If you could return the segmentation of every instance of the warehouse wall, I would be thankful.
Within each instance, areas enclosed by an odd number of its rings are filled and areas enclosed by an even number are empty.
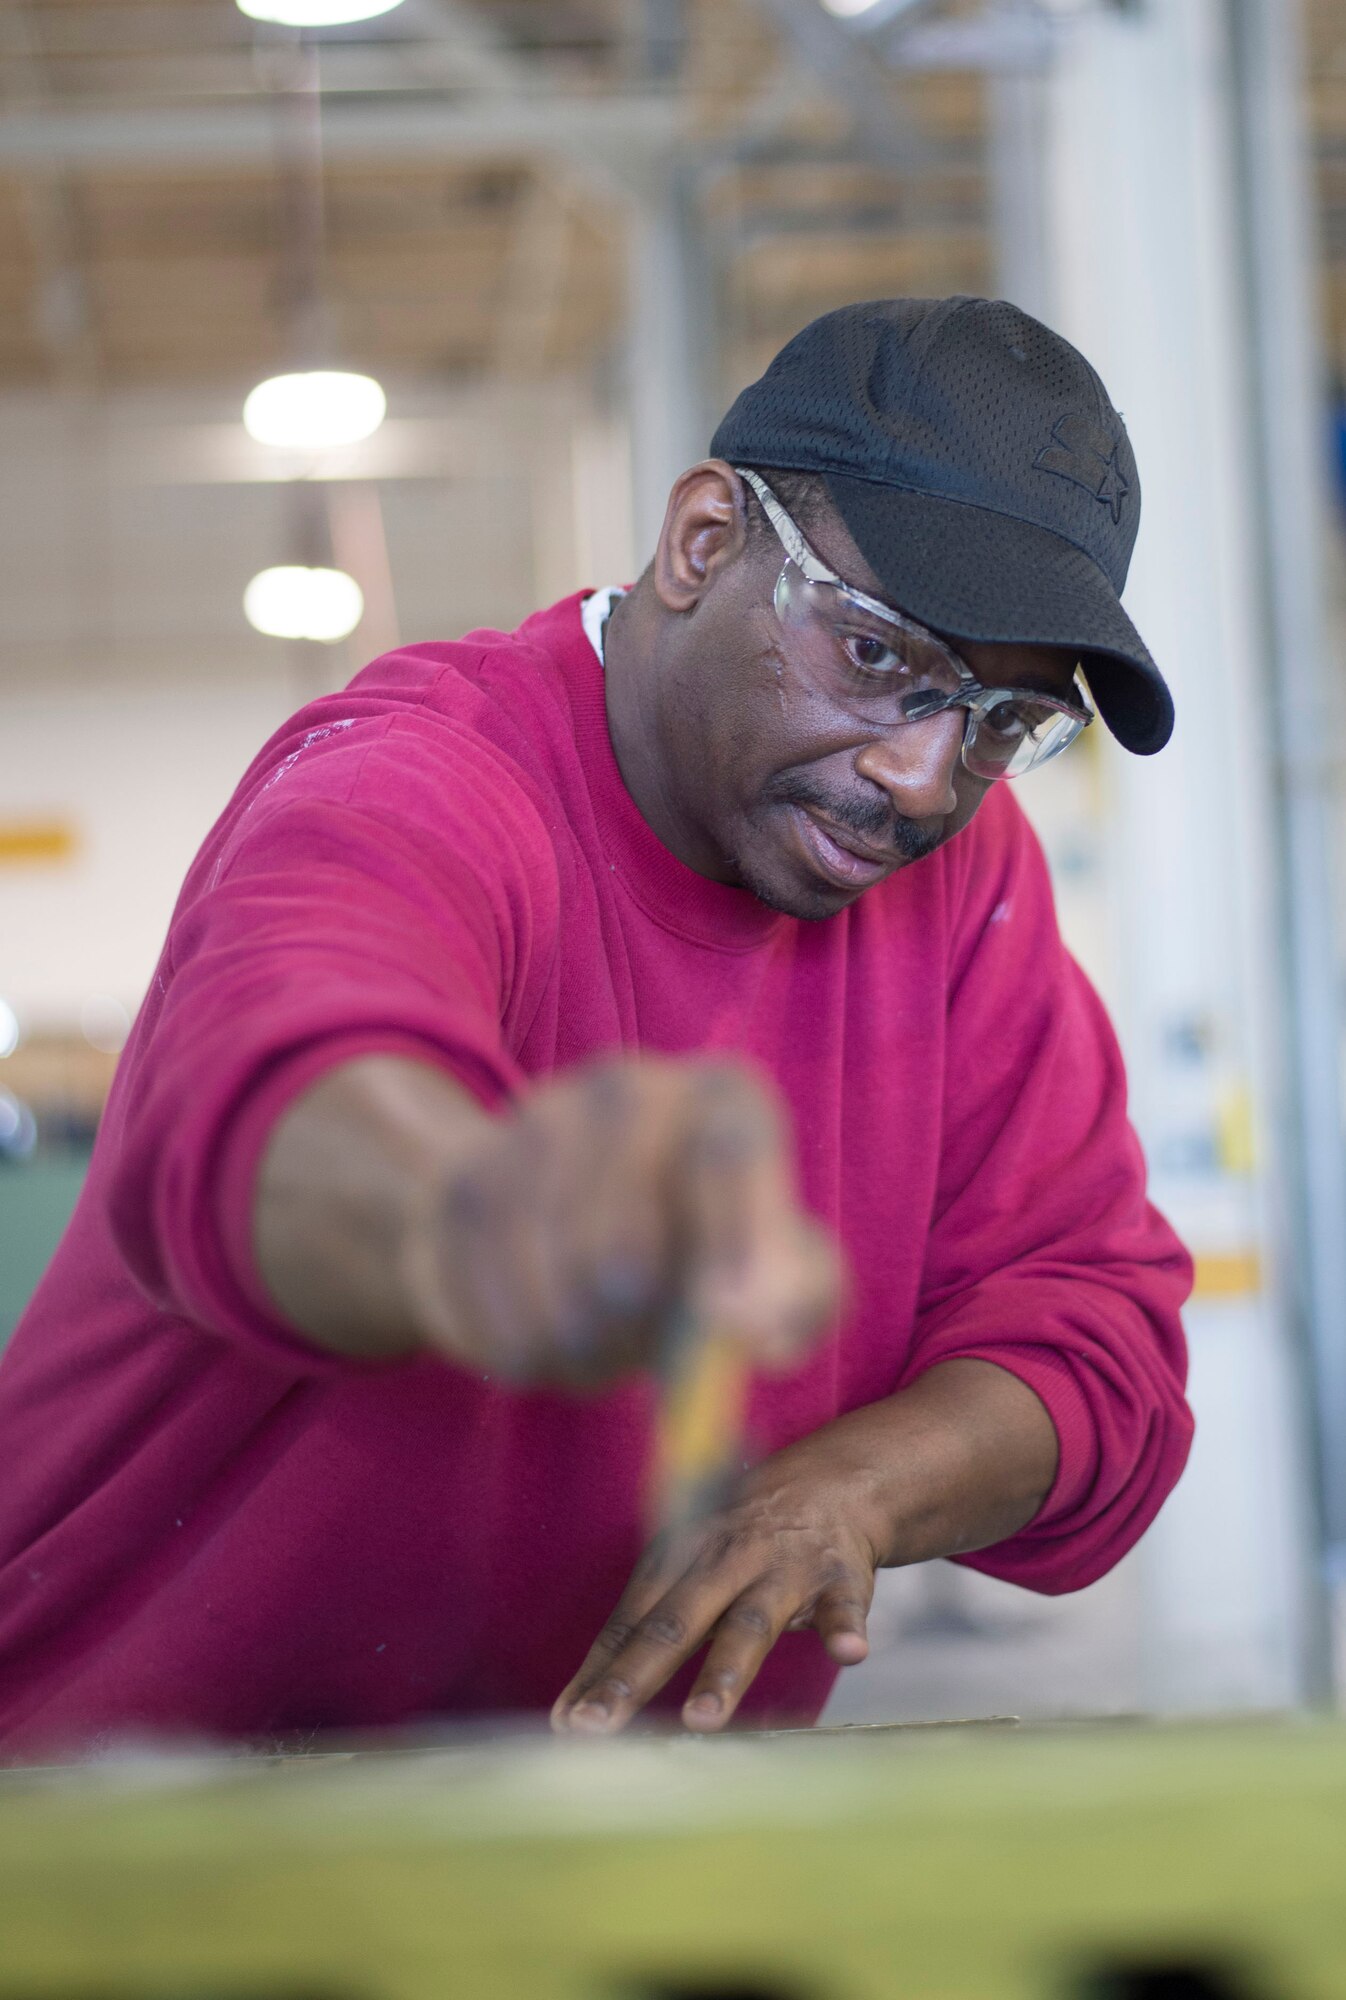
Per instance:
[[[76,842],[70,860],[0,870],[0,994],[24,1021],[76,1027],[86,1000],[107,993],[133,1011],[148,983],[185,867],[252,756],[293,705],[286,676],[199,685],[139,683],[12,692],[0,702],[4,768],[0,775],[0,817],[69,822]]]
[[[288,645],[253,633],[242,616],[242,590],[256,570],[292,556],[294,492],[275,477],[283,462],[250,445],[238,421],[239,399],[140,394],[95,401],[38,395],[0,398],[0,604],[0,822],[68,824],[74,837],[70,858],[0,867],[0,994],[30,1025],[72,1025],[90,994],[110,993],[133,1009],[147,983],[180,881],[199,842],[264,739],[303,699],[344,682],[385,645],[448,638],[481,625],[512,626],[538,604],[585,581],[612,581],[631,573],[625,436],[564,384],[533,395],[392,393],[393,417],[368,448],[328,460],[332,525],[344,559],[366,586],[367,618],[349,640],[332,647]],[[381,587],[369,529],[385,547],[392,601]]]

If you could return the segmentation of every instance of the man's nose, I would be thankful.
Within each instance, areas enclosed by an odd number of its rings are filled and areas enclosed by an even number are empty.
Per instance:
[[[953,812],[957,803],[953,777],[959,766],[966,719],[963,710],[949,710],[924,722],[906,723],[862,747],[855,759],[857,773],[879,786],[889,797],[895,809],[911,820],[942,818]]]

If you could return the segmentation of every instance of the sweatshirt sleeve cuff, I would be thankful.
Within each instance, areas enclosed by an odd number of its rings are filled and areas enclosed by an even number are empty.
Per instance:
[[[973,1347],[940,1354],[939,1360],[966,1358],[983,1360],[1004,1369],[1028,1386],[1044,1405],[1057,1433],[1058,1462],[1055,1480],[1037,1513],[1018,1534],[1029,1535],[1041,1528],[1052,1527],[1075,1512],[1088,1497],[1095,1484],[1100,1464],[1099,1441],[1094,1417],[1074,1370],[1064,1360],[1039,1345],[1000,1343],[984,1347]]]

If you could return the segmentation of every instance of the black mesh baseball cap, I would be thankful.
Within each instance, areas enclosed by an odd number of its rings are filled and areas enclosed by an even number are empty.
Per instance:
[[[1097,374],[1071,344],[1006,301],[954,297],[869,301],[828,313],[803,329],[737,399],[715,432],[710,453],[735,464],[816,472],[893,605],[948,638],[1076,647],[1095,704],[1114,735],[1130,751],[1149,755],[1165,745],[1174,725],[1171,693],[1120,601],[1139,521],[1140,488],[1130,439]]]

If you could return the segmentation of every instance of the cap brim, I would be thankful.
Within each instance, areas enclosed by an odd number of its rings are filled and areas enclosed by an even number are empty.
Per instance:
[[[948,637],[984,642],[1062,646],[1077,650],[1094,702],[1113,735],[1130,751],[1146,756],[1162,749],[1173,731],[1172,695],[1105,575],[1082,549],[1038,525],[976,505],[829,472],[825,484],[856,543],[894,606]]]

